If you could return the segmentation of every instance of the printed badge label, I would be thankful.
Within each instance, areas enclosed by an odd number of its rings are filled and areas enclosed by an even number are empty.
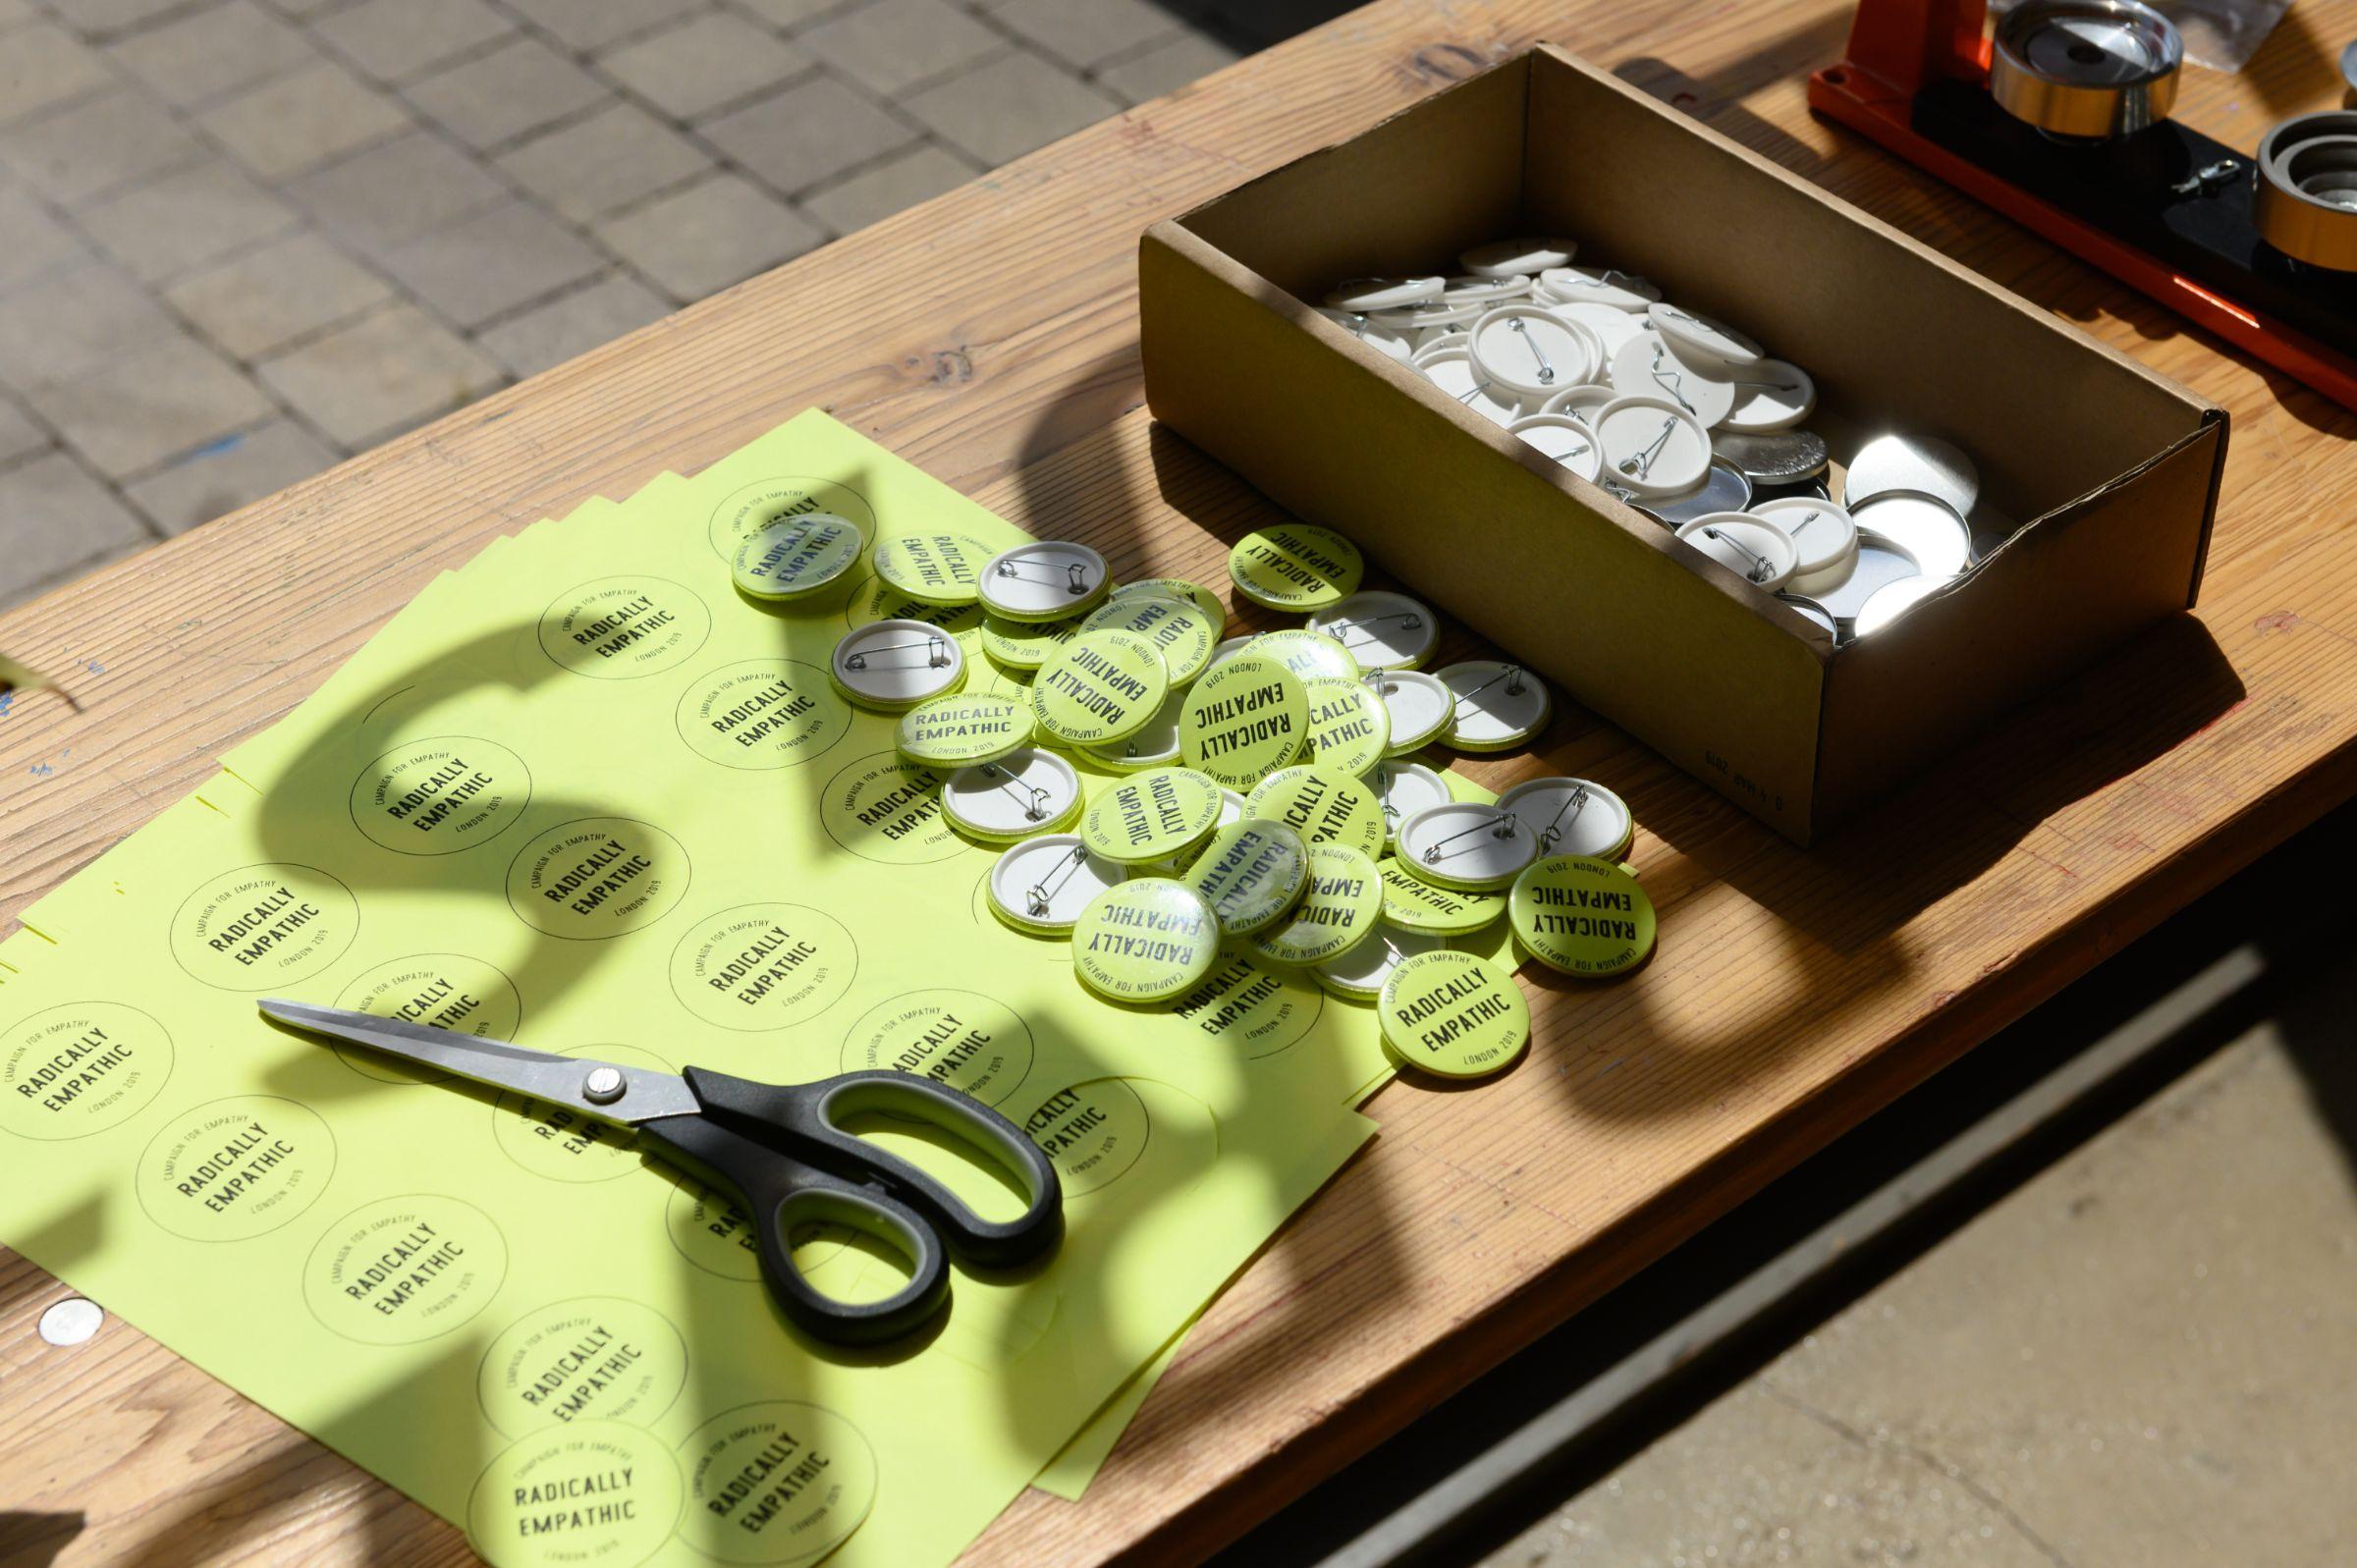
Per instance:
[[[381,847],[411,855],[449,855],[486,842],[513,825],[529,803],[533,786],[528,768],[512,749],[478,737],[446,735],[409,742],[376,758],[355,781],[349,799],[352,820],[363,835]]]
[[[857,967],[857,946],[844,925],[816,909],[789,903],[754,903],[721,911],[692,928],[674,950],[670,974],[672,989],[682,1003],[702,1020],[733,1030],[757,1031],[785,1028],[820,1014],[850,989]]]
[[[539,619],[538,639],[543,653],[561,668],[592,678],[623,679],[641,677],[678,667],[693,655],[709,635],[712,616],[704,600],[683,585],[665,578],[632,575],[598,579],[580,585],[555,600]]]
[[[941,792],[945,772],[902,758],[890,751],[872,754],[846,766],[829,780],[820,805],[822,825],[837,844],[860,857],[886,864],[916,865],[947,859],[968,850],[943,814]]]
[[[507,1435],[604,1419],[651,1425],[668,1410],[685,1381],[686,1354],[683,1336],[667,1317],[643,1303],[617,1297],[586,1297],[558,1303],[525,1314],[498,1336],[485,1354],[477,1379],[478,1398],[486,1418]]]
[[[787,475],[756,481],[733,493],[714,510],[707,527],[707,543],[723,561],[733,561],[743,540],[775,521],[820,513],[842,516],[858,525],[864,538],[873,542],[877,532],[876,513],[861,493],[832,480],[810,476]]]
[[[262,863],[225,872],[194,890],[176,911],[169,934],[174,957],[192,978],[223,991],[255,992],[280,988],[326,968],[348,948],[358,932],[359,910],[351,890],[340,880],[316,868],[293,863]]]
[[[422,1342],[458,1328],[486,1307],[504,1280],[509,1256],[505,1237],[490,1217],[469,1203],[446,1195],[418,1194],[374,1201],[338,1219],[314,1247],[302,1270],[302,1291],[311,1313],[330,1331],[362,1343],[385,1345]]]
[[[802,1402],[771,1401],[725,1412],[700,1426],[680,1447],[688,1500],[679,1531],[694,1548],[730,1563],[770,1565],[808,1562],[839,1546],[864,1520],[875,1498],[877,1470],[873,1449],[854,1425],[828,1408]]]
[[[1074,1085],[1045,1097],[1021,1121],[1024,1131],[1055,1164],[1067,1199],[1098,1191],[1126,1174],[1143,1155],[1152,1130],[1147,1108],[1134,1089],[1120,1078],[1107,1077]]]
[[[993,1107],[1002,1102],[1028,1072],[1035,1053],[1031,1029],[1014,1010],[994,999],[970,991],[941,989],[913,992],[879,1004],[854,1023],[840,1057],[844,1071],[887,1069],[926,1076]]]
[[[604,940],[645,928],[671,911],[685,892],[691,871],[685,850],[676,838],[651,824],[621,817],[582,818],[545,830],[519,851],[508,872],[508,895],[512,908],[526,924],[550,936],[576,941]]]
[[[121,1124],[151,1103],[171,1076],[175,1057],[172,1038],[159,1022],[144,1011],[112,1001],[82,1001],[55,1006],[15,1021],[0,1037],[0,1131],[38,1141],[61,1141],[91,1135]]]
[[[468,1500],[466,1523],[468,1541],[496,1568],[635,1568],[655,1557],[673,1536],[683,1501],[677,1463],[655,1435],[638,1427],[612,1421],[593,1421],[523,1436],[496,1457],[480,1476]]]
[[[675,717],[679,733],[691,750],[708,761],[742,770],[774,770],[813,761],[849,731],[850,709],[834,692],[825,672],[795,660],[763,659],[722,667],[692,681],[682,696]]]
[[[160,1227],[188,1239],[206,1242],[240,1242],[279,1229],[306,1211],[326,1189],[336,1166],[336,1143],[326,1121],[306,1106],[281,1097],[247,1095],[225,1098],[196,1108],[170,1123],[150,1141],[140,1158],[134,1185],[143,1212]]]

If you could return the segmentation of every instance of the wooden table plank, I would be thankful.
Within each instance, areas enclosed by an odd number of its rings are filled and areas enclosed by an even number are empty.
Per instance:
[[[1029,527],[1099,540],[1118,566],[1217,577],[1218,546],[1265,505],[1180,443],[1153,433],[1137,408],[1133,246],[1138,231],[1542,36],[1583,52],[2230,406],[2235,439],[2202,614],[2061,688],[1887,810],[1809,854],[1791,849],[1608,727],[1573,721],[1546,761],[1621,786],[1642,826],[1635,854],[1664,913],[1663,956],[1625,985],[1539,984],[1540,1043],[1518,1071],[1472,1094],[1392,1088],[1372,1108],[1386,1132],[1219,1302],[1083,1506],[1026,1497],[976,1547],[981,1562],[1180,1556],[1226,1538],[1557,1321],[2355,789],[2350,703],[2357,686],[2357,549],[2341,519],[2357,478],[2346,414],[2231,357],[2156,307],[1804,113],[1799,77],[1840,50],[1843,4],[1387,0],[1119,119],[1,620],[0,646],[75,679],[85,714],[24,698],[0,727],[0,908],[14,913],[206,775],[220,752],[286,712],[434,573],[528,519],[713,458],[815,403]],[[59,1287],[20,1259],[0,1254],[0,1492],[9,1508],[90,1515],[64,1560],[453,1563],[467,1558],[457,1533],[120,1324],[74,1353],[42,1347],[29,1325]],[[2179,112],[2217,136],[2251,144],[2268,120],[2336,91],[2312,42],[2357,28],[2357,3],[2299,7],[2242,81],[2192,80]],[[1488,766],[1495,779],[1543,770],[1527,759]]]

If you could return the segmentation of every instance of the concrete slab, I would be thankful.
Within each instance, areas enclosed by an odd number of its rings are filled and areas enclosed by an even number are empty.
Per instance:
[[[1486,1557],[1489,1568],[1764,1563],[2134,1565],[2139,1568],[2328,1564],[2357,1560],[2357,1453],[2347,1414],[2357,1403],[2357,1197],[2348,1136],[2357,1108],[2357,1054],[2345,1042],[2357,976],[2315,973],[2276,1013],[2127,1118],[2021,1187],[1693,1417]]]

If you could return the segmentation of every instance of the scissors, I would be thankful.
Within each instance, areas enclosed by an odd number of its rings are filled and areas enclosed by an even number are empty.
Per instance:
[[[734,1199],[754,1223],[762,1271],[771,1294],[791,1322],[815,1336],[841,1344],[871,1344],[899,1337],[927,1323],[950,1300],[945,1249],[970,1264],[996,1268],[1027,1262],[1055,1248],[1064,1233],[1060,1181],[1050,1160],[1016,1126],[981,1103],[926,1077],[891,1070],[855,1071],[799,1086],[772,1085],[688,1065],[680,1075],[548,1053],[351,1010],[267,999],[259,1010],[280,1022],[523,1095],[633,1132],[641,1144]],[[871,1111],[919,1120],[954,1136],[1019,1179],[1029,1202],[1014,1220],[989,1221],[919,1167],[840,1126],[841,1118]],[[845,1302],[814,1289],[793,1262],[791,1235],[795,1226],[819,1221],[845,1226],[893,1245],[910,1265],[910,1279],[896,1294],[873,1302]]]

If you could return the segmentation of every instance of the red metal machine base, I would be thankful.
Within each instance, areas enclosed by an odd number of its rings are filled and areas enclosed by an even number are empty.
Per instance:
[[[2158,258],[1929,140],[1913,128],[1911,108],[1916,91],[1941,77],[1986,84],[1989,59],[1985,0],[1861,0],[1844,62],[1813,74],[1807,91],[1810,108],[1867,136],[2239,348],[2295,377],[2343,406],[2357,411],[2357,361],[2256,310],[2186,279]]]

